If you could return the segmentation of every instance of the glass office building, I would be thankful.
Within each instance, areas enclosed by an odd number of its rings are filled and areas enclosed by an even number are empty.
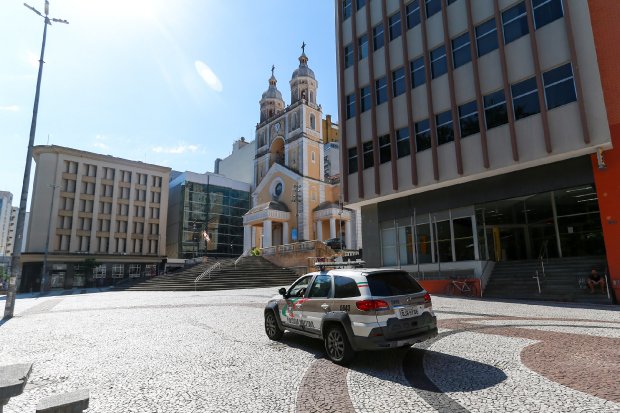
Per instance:
[[[173,179],[170,184],[170,200],[168,220],[168,229],[167,252],[169,258],[192,258],[204,256],[240,256],[243,252],[243,215],[249,210],[251,185],[226,178],[220,175],[210,173],[200,174],[189,172],[184,172]]]

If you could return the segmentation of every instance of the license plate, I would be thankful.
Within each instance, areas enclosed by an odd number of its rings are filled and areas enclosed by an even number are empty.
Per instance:
[[[420,315],[422,310],[420,306],[403,306],[405,307],[398,308],[398,318],[407,318],[416,316]]]

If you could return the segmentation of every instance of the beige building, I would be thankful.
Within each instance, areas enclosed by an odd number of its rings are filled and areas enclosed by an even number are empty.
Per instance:
[[[617,236],[618,188],[612,182],[613,153],[611,128],[618,124],[617,57],[612,54],[620,34],[608,17],[619,12],[620,2],[571,0],[335,0],[336,11],[343,193],[347,205],[362,207],[364,258],[369,265],[403,266],[411,269],[470,268],[481,274],[485,261],[513,261],[535,258],[543,251],[551,257],[602,256]]]
[[[12,206],[12,200],[13,196],[10,192],[6,191],[0,191],[0,256],[7,256],[11,254],[8,251],[7,243],[9,242],[9,232],[11,224]]]
[[[170,168],[154,165],[52,145],[35,147],[33,153],[36,165],[26,250],[22,258],[24,273],[21,290],[37,290],[46,246],[49,252],[48,267],[51,271],[51,288],[68,288],[87,285],[90,274],[85,274],[84,261],[88,258],[94,259],[98,265],[90,282],[100,285],[111,284],[115,279],[153,274],[157,270],[156,266],[165,255],[168,190]]]
[[[6,255],[10,257],[13,253],[16,240],[15,239],[17,219],[19,211],[19,207],[12,207],[10,219],[8,235],[6,245]],[[21,253],[25,252],[26,242],[28,231],[28,224],[30,213],[26,211],[24,226],[22,236]]]
[[[304,240],[323,240],[342,237],[348,248],[355,248],[355,214],[352,210],[339,208],[340,189],[338,181],[325,176],[325,146],[327,141],[333,146],[338,136],[338,125],[322,120],[322,108],[317,102],[318,83],[313,72],[308,66],[308,58],[303,52],[299,59],[299,66],[294,72],[290,81],[291,105],[286,105],[276,85],[277,81],[273,73],[269,81],[269,87],[260,100],[260,121],[256,127],[256,150],[254,158],[254,191],[252,195],[252,208],[244,217],[244,250],[254,247],[266,248]]]
[[[223,159],[217,158],[214,165],[214,173],[222,175],[234,180],[248,183],[254,185],[254,165],[253,161],[256,150],[256,141],[247,142],[243,136],[233,143],[233,149],[231,154]]]

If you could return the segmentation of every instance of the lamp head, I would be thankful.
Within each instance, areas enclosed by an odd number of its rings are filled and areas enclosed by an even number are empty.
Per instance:
[[[46,16],[49,15],[49,1],[47,0],[45,0],[45,14]]]

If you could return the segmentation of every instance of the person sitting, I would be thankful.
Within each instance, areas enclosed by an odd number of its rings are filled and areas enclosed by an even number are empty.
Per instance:
[[[587,280],[587,284],[590,290],[590,293],[594,293],[595,286],[600,285],[601,289],[601,292],[604,293],[605,291],[605,278],[600,275],[595,269],[592,269],[592,270]]]

